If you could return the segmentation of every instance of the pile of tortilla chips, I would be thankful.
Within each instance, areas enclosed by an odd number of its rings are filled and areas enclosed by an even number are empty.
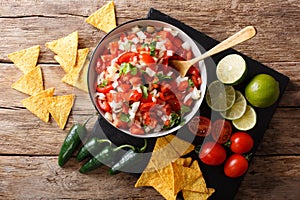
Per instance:
[[[86,20],[86,22],[103,31],[107,33],[116,27],[116,18],[115,13],[114,2],[112,1],[110,1],[88,17]]]
[[[50,88],[44,91],[44,85],[43,81],[42,70],[40,66],[36,66],[38,59],[41,46],[37,45],[32,47],[16,52],[9,54],[8,58],[13,61],[16,67],[22,71],[25,74],[10,86],[16,90],[31,96],[21,101],[21,102],[27,109],[38,117],[45,122],[49,122],[50,113],[61,129],[64,129],[66,123],[71,110],[73,105],[75,96],[72,93],[71,95],[57,96],[53,97],[54,92],[55,88]]]
[[[88,54],[90,49],[86,48],[82,49],[78,49],[78,31],[76,31],[66,36],[50,42],[48,42],[44,45],[56,54],[54,58],[60,65],[67,74],[62,78],[62,81],[68,84],[76,87],[84,91],[88,92],[86,79],[87,69],[87,65],[84,65]]]
[[[191,152],[195,147],[189,143],[182,140],[173,135],[169,135],[157,139],[152,156],[146,168],[136,183],[135,187],[147,186],[151,186],[155,189],[167,200],[175,200],[180,190],[185,200],[193,200],[207,199],[216,191],[212,188],[207,188],[199,166],[196,160],[192,162],[192,158],[181,158],[179,157]]]

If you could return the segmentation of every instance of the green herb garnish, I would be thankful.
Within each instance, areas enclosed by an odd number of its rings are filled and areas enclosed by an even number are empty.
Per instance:
[[[150,47],[150,56],[155,56],[156,45],[156,41],[152,41],[150,44],[149,49]]]
[[[134,66],[130,63],[122,63],[120,67],[119,73],[120,77],[122,74],[128,74],[126,73],[131,72],[132,75],[136,75],[137,73],[137,67]]]
[[[130,120],[130,116],[131,115],[122,113],[120,117],[120,120],[124,122],[128,123],[132,120]]]
[[[148,98],[148,88],[146,86],[142,85],[141,84],[141,89],[143,94],[143,98],[146,99]]]
[[[168,126],[165,126],[162,128],[167,129],[172,128],[174,126],[181,124],[181,115],[180,115],[176,113],[171,113],[171,117],[170,122]]]
[[[108,80],[103,80],[101,84],[98,85],[98,87],[102,88],[108,85]]]
[[[190,79],[188,79],[188,82],[189,86],[194,87],[194,84],[192,80]]]

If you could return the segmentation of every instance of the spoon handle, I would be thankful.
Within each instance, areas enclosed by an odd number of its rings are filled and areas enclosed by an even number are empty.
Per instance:
[[[251,38],[255,36],[256,32],[255,28],[252,26],[248,26],[231,36],[214,47],[205,53],[198,57],[190,61],[194,64],[208,57],[230,48]]]

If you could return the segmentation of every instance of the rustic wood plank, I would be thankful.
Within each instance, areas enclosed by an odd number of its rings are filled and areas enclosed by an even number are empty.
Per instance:
[[[239,190],[235,199],[252,199],[267,200],[272,199],[276,200],[283,199],[294,200],[299,199],[300,192],[299,188],[300,188],[300,156],[276,156],[274,157],[254,157],[253,161],[250,166],[249,170]]]
[[[298,1],[275,1],[271,0],[263,1],[255,0],[250,2],[239,0],[226,0],[225,2],[205,1],[196,0],[187,2],[176,1],[171,4],[167,1],[154,2],[146,1],[120,1],[116,2],[116,10],[119,24],[132,19],[145,17],[150,7],[156,8],[172,16],[218,40],[222,40],[243,27],[250,24],[255,26],[258,31],[258,35],[252,40],[240,45],[236,48],[247,55],[262,62],[285,61],[298,61],[300,57],[299,51],[300,45],[300,40],[298,36],[300,29],[299,23],[293,23],[300,20],[300,11]],[[89,4],[79,1],[36,1],[23,0],[21,1],[2,3],[1,12],[0,23],[3,27],[0,39],[0,43],[7,44],[0,47],[0,60],[4,62],[9,62],[6,56],[9,53],[29,46],[38,44],[43,45],[44,43],[65,35],[75,30],[79,30],[80,36],[79,46],[84,47],[94,47],[104,34],[84,22],[85,17],[90,14],[106,2],[93,1]],[[41,62],[54,62],[52,53],[42,47]],[[12,9],[17,12],[11,12]],[[248,16],[250,12],[252,17]]]
[[[56,157],[37,157],[15,156],[0,156],[0,163],[1,168],[0,173],[0,198],[11,199],[34,199],[47,198],[52,199],[56,198],[85,199],[162,199],[160,195],[153,189],[148,187],[134,188],[136,178],[128,174],[123,173],[113,176],[109,176],[107,172],[107,167],[103,167],[87,175],[83,175],[78,172],[80,165],[72,160],[63,168],[58,167]],[[253,161],[238,193],[235,199],[241,199],[245,200],[252,199],[295,199],[299,196],[300,178],[300,166],[296,164],[300,162],[299,156],[285,156],[263,157],[254,157]]]
[[[100,169],[95,171],[88,175],[83,175],[78,172],[80,165],[79,163],[71,162],[64,168],[60,168],[57,163],[57,157],[48,157],[4,156],[6,157],[0,156],[0,163],[1,168],[0,173],[0,199],[57,199],[55,198],[64,199],[132,199],[163,199],[156,191],[149,187],[138,188],[134,188],[136,178],[128,174],[123,173],[114,176],[110,176],[107,171],[108,167],[103,167]]]
[[[74,110],[71,114],[65,130],[60,130],[52,118],[50,123],[44,123],[35,116],[25,109],[20,108],[18,109],[0,109],[0,134],[2,139],[0,141],[0,154],[43,155],[57,155],[60,147],[68,131],[74,122],[83,122],[90,115],[95,112]],[[259,155],[271,155],[281,154],[300,155],[300,139],[298,134],[300,127],[299,123],[300,119],[300,108],[278,108],[269,126],[269,128],[266,132],[257,153]],[[94,123],[93,121],[88,125],[90,131]]]

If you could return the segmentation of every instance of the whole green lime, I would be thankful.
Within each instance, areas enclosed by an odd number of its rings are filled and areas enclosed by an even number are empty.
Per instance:
[[[245,96],[249,103],[254,106],[256,107],[263,108],[268,107],[275,103],[278,99],[280,94],[279,83],[271,76],[267,74],[260,74],[253,77],[253,78],[248,84],[245,89]]]

